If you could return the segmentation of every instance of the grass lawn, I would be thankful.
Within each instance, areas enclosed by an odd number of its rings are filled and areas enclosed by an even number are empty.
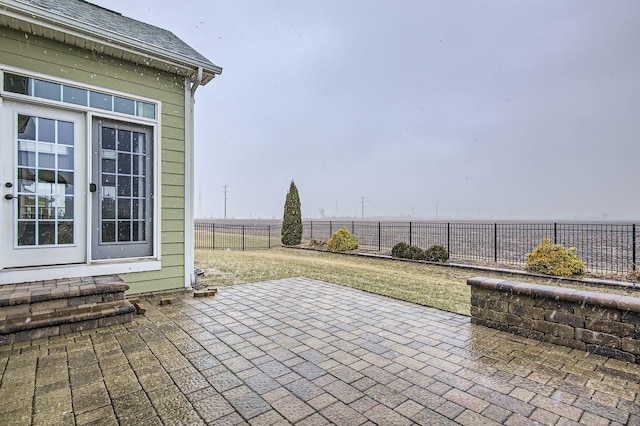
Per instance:
[[[276,248],[268,250],[242,251],[231,251],[195,250],[196,266],[205,270],[205,277],[199,279],[200,283],[219,286],[303,276],[348,286],[370,292],[462,314],[469,315],[470,307],[470,291],[466,281],[470,277],[481,276],[555,285],[559,285],[549,280],[452,267],[405,262],[388,259],[378,259],[313,251],[282,248]],[[593,291],[604,291],[599,288]]]

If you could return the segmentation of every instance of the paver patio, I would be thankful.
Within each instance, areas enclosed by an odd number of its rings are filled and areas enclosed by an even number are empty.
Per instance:
[[[471,324],[468,317],[374,295],[346,287],[304,278],[294,278],[220,288],[216,297],[197,299],[186,293],[176,297],[171,305],[159,306],[159,297],[149,297],[141,304],[148,310],[128,324],[0,347],[0,424],[243,424],[358,425],[461,424],[640,425],[640,367],[562,347],[523,338]]]

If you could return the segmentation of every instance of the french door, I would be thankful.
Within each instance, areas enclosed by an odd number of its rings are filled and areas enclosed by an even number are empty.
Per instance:
[[[92,239],[91,256],[93,260],[146,257],[153,255],[153,197],[152,184],[153,156],[152,129],[146,126],[95,117],[92,126],[92,180],[90,184],[92,216]]]
[[[0,268],[7,268],[81,263],[86,262],[87,248],[87,221],[86,125],[84,114],[3,100],[0,115],[0,240]]]

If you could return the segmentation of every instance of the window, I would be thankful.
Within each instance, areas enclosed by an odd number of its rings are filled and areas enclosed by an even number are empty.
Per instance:
[[[83,106],[135,116],[152,119],[156,119],[156,108],[154,104],[108,94],[96,91],[90,91],[77,87],[11,73],[3,72],[4,91],[29,96]]]

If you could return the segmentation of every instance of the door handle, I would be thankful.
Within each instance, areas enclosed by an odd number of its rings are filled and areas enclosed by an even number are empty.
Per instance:
[[[3,197],[7,200],[11,200],[15,198],[12,194],[7,194]]]
[[[97,191],[97,185],[94,183],[90,183],[89,186],[89,192],[91,192],[92,193]]]

